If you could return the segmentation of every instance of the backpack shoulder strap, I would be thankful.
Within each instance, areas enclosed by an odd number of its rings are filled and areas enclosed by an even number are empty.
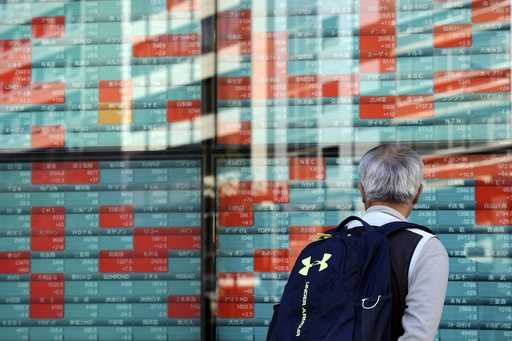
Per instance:
[[[340,223],[336,229],[336,232],[339,232],[344,230],[346,225],[350,222],[356,220],[354,221],[358,221],[365,227],[371,226],[368,223],[359,217],[355,216],[349,216]]]
[[[380,227],[381,231],[387,235],[388,237],[393,234],[397,232],[405,229],[412,228],[418,229],[434,235],[434,234],[431,229],[428,228],[424,226],[404,221],[395,221],[397,222],[392,222],[385,224]]]

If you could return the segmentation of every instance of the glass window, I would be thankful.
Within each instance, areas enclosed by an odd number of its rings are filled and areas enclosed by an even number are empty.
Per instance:
[[[423,194],[410,220],[433,228],[451,256],[449,286],[437,341],[504,340],[512,339],[512,158],[510,0],[146,0],[8,0],[0,2],[0,290],[0,340],[125,340],[222,341],[265,340],[273,305],[279,302],[290,269],[302,248],[349,215],[363,213],[357,174],[358,160],[365,151],[380,143],[404,143],[421,153],[426,169]]]
[[[242,157],[223,155],[216,161],[218,210],[217,231],[217,340],[264,340],[274,304],[278,303],[288,274],[302,248],[317,237],[317,233],[335,227],[345,216],[362,213],[363,207],[357,188],[357,163],[363,153],[376,144],[397,142],[411,145],[423,155],[426,166],[425,190],[410,220],[430,226],[438,235],[450,254],[450,281],[443,315],[437,338],[441,340],[505,340],[511,337],[508,301],[511,297],[509,228],[512,222],[509,216],[508,191],[511,176],[509,155],[511,131],[510,82],[510,4],[506,1],[424,1],[367,0],[363,1],[259,1],[219,2],[218,24],[217,143],[228,150],[244,151]]]

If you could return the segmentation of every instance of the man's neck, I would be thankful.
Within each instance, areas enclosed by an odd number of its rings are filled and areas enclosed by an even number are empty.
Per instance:
[[[405,217],[406,219],[410,214],[411,212],[413,207],[411,204],[407,203],[397,203],[382,201],[372,201],[365,205],[367,209],[373,206],[386,206],[391,208],[395,210]]]

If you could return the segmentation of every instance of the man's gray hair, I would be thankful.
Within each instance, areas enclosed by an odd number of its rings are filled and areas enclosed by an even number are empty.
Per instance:
[[[411,201],[415,196],[423,180],[423,163],[419,154],[415,151],[407,146],[395,144],[384,144],[374,148],[365,153],[361,159],[359,166],[359,171],[360,181],[364,189],[367,201],[382,201],[402,203]]]

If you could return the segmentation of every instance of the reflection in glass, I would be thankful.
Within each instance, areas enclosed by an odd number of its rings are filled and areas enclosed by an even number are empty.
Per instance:
[[[197,120],[201,113],[200,61],[201,47],[201,28],[197,1],[152,0],[149,5],[141,1],[111,1],[9,2],[0,4],[0,109],[2,128],[0,139],[1,149],[24,150],[28,149],[99,148],[148,150],[196,143],[200,141],[200,133]]]

